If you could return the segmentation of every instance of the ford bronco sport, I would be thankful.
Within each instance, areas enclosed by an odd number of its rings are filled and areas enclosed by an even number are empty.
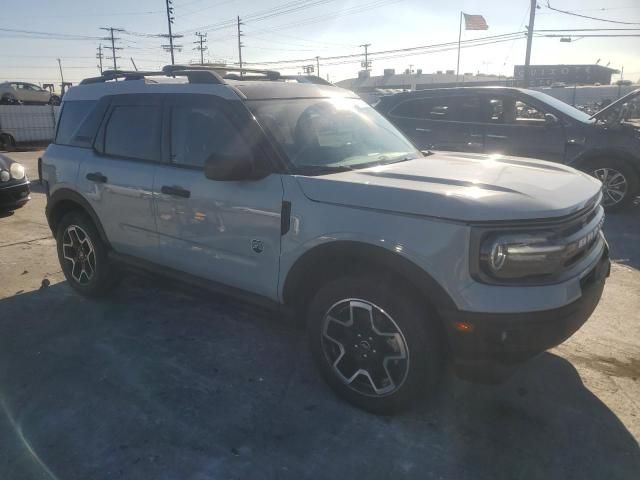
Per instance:
[[[406,407],[426,393],[434,391],[445,362],[451,363],[459,374],[478,381],[503,378],[522,362],[565,340],[587,320],[600,298],[609,269],[608,248],[602,233],[601,182],[569,167],[544,161],[465,153],[433,154],[417,150],[395,127],[352,93],[320,82],[283,81],[276,71],[234,71],[174,66],[157,72],[107,72],[71,89],[65,97],[56,137],[42,158],[42,173],[48,197],[47,218],[57,241],[59,259],[68,283],[83,295],[101,296],[116,284],[123,266],[147,270],[283,310],[308,325],[310,348],[324,378],[339,395],[370,412],[387,413]]]

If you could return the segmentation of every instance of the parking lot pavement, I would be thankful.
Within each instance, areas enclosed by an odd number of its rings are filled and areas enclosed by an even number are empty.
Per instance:
[[[588,323],[564,344],[526,364],[506,383],[496,386],[473,385],[446,375],[439,395],[418,410],[393,417],[377,417],[357,410],[335,398],[315,373],[302,331],[270,315],[202,292],[190,291],[141,277],[130,277],[107,300],[91,301],[76,295],[64,282],[43,213],[44,196],[37,185],[29,205],[0,220],[0,479],[252,479],[401,478],[440,479],[638,479],[640,460],[640,206],[627,213],[608,216],[606,229],[615,263],[601,303]],[[37,152],[12,154],[34,176]],[[44,278],[51,286],[41,287]]]

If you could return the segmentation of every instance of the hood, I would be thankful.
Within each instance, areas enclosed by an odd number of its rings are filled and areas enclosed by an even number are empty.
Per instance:
[[[398,163],[314,177],[297,177],[303,193],[311,200],[348,206],[435,217],[467,222],[540,219],[565,216],[582,209],[600,193],[601,182],[568,166],[533,159],[462,153],[436,153],[430,156]]]
[[[623,104],[631,100],[640,94],[640,89],[637,89],[620,98],[590,117],[592,119],[603,119],[610,116],[611,114]]]

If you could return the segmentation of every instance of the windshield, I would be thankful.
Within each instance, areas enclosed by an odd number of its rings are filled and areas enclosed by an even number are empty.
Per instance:
[[[634,93],[625,96],[629,98],[622,99],[604,110],[599,114],[596,115],[597,120],[607,124],[626,123],[634,126],[635,127],[640,127],[640,95],[638,95],[638,90]]]
[[[589,115],[579,110],[572,106],[544,93],[538,92],[539,91],[528,90],[527,94],[536,99],[548,105],[566,115],[569,116],[578,121],[585,122],[592,122]]]
[[[265,130],[282,149],[297,173],[320,173],[338,170],[361,168],[420,157],[421,153],[392,125],[377,112],[363,101],[358,99],[332,98],[312,98],[314,99],[264,100],[248,102],[249,107]]]

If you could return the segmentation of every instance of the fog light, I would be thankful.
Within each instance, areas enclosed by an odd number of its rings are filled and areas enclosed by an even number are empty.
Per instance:
[[[0,173],[0,181],[3,182],[7,182],[9,181],[11,177],[9,171],[5,170],[1,170]]]

